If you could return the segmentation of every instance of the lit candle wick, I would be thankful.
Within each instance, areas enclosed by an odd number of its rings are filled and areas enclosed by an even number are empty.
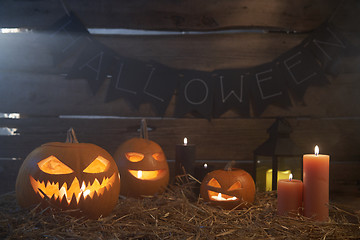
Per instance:
[[[184,141],[184,145],[186,146],[188,142],[187,138],[185,136]]]
[[[203,167],[206,169],[208,167],[207,163],[204,163]]]
[[[137,173],[137,177],[140,178],[142,178],[142,171],[140,169]]]
[[[293,174],[290,173],[289,178],[289,179],[291,182],[293,178]]]
[[[318,145],[316,145],[314,151],[315,151],[315,155],[318,156],[319,152],[319,148]]]

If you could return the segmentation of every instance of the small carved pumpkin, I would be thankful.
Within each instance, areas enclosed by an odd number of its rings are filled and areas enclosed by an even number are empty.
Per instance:
[[[169,169],[164,152],[158,144],[148,139],[147,134],[147,129],[145,120],[143,118],[141,126],[140,138],[133,138],[126,141],[119,146],[114,155],[114,158],[118,166],[121,177],[121,187],[120,194],[125,196],[136,197],[140,197],[144,195],[152,195],[163,192],[168,184],[169,180]]]
[[[255,185],[253,179],[250,174],[245,171],[241,169],[229,169],[227,170],[216,170],[209,173],[205,176],[201,184],[200,191],[201,196],[205,201],[210,202],[211,205],[218,206],[224,209],[231,209],[236,208],[240,209],[245,207],[254,202],[255,194]]]
[[[40,203],[44,206],[53,206],[64,210],[75,209],[80,211],[74,211],[73,215],[84,215],[92,218],[96,218],[108,215],[113,209],[117,203],[120,189],[120,176],[115,162],[110,154],[102,148],[96,145],[88,143],[78,143],[74,132],[71,128],[68,133],[68,137],[66,143],[54,142],[46,143],[32,151],[24,161],[19,171],[16,182],[16,195],[19,205],[25,208]]]

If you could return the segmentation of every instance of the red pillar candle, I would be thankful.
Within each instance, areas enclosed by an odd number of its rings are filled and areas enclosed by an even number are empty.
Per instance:
[[[277,188],[277,211],[279,215],[282,215],[297,214],[302,212],[303,192],[303,184],[301,180],[292,179],[292,175],[291,173],[289,179],[281,179],[278,181]]]
[[[329,155],[323,155],[319,154],[319,149],[317,145],[315,148],[315,154],[305,154],[303,157],[303,170],[304,192],[304,216],[320,221],[324,221],[328,220],[329,212],[328,203],[329,205]]]

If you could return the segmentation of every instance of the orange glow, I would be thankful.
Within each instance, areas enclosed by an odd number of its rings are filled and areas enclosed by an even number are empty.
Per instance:
[[[156,160],[159,161],[164,159],[162,156],[164,155],[160,153],[154,153],[153,155],[152,153],[152,157]]]
[[[159,177],[162,171],[160,170],[149,171],[135,170],[127,170],[131,173],[130,174],[139,179],[144,180],[151,180],[155,179]]]
[[[106,159],[100,156],[99,156],[82,172],[89,173],[98,173],[103,172],[107,170],[109,166],[109,161]]]
[[[49,158],[44,159],[37,163],[40,169],[44,172],[50,174],[68,174],[73,172],[73,170],[63,163],[58,159],[54,156],[47,157]]]
[[[110,178],[104,177],[101,183],[96,178],[92,184],[89,181],[87,185],[83,180],[80,188],[80,183],[76,176],[68,189],[67,183],[65,183],[60,187],[58,182],[54,183],[47,182],[35,180],[32,176],[29,176],[31,184],[35,192],[39,194],[43,199],[45,193],[48,198],[54,198],[55,200],[59,198],[61,202],[64,199],[70,204],[74,195],[77,203],[79,203],[81,196],[83,196],[85,200],[88,197],[93,198],[95,191],[98,196],[102,195],[106,189],[110,189],[115,181],[116,175],[115,172]]]
[[[228,191],[232,191],[241,189],[242,187],[241,183],[238,181],[234,183],[228,190]]]
[[[208,186],[219,188],[221,188],[221,186],[218,181],[214,178],[213,178],[208,182]]]
[[[143,160],[144,156],[144,154],[140,153],[132,152],[128,152],[126,153],[125,154],[126,158],[131,162],[138,162],[142,160]]]
[[[234,201],[238,199],[238,198],[234,196],[230,196],[225,194],[219,193],[212,191],[208,190],[210,191],[208,191],[209,197],[211,200],[220,201]]]

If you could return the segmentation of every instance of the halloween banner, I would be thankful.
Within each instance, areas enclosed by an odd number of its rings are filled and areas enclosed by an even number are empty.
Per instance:
[[[95,95],[106,78],[111,78],[107,91],[106,102],[113,101],[122,98],[137,110],[142,103],[150,103],[159,116],[163,116],[174,94],[175,94],[175,116],[180,117],[190,113],[196,116],[209,119],[219,117],[229,110],[237,111],[240,115],[245,117],[250,115],[250,105],[255,116],[260,116],[268,105],[276,105],[285,108],[291,107],[290,94],[300,101],[310,85],[324,85],[329,83],[325,74],[337,74],[336,64],[339,58],[358,51],[328,22],[312,32],[302,43],[286,52],[271,62],[245,69],[217,69],[212,72],[199,71],[190,69],[175,69],[156,62],[147,62],[124,57],[95,40],[76,16],[72,12],[58,21],[46,30],[52,32],[48,43],[56,63],[70,57],[70,53],[80,49],[80,53],[69,73],[67,78],[86,78],[92,91]]]

